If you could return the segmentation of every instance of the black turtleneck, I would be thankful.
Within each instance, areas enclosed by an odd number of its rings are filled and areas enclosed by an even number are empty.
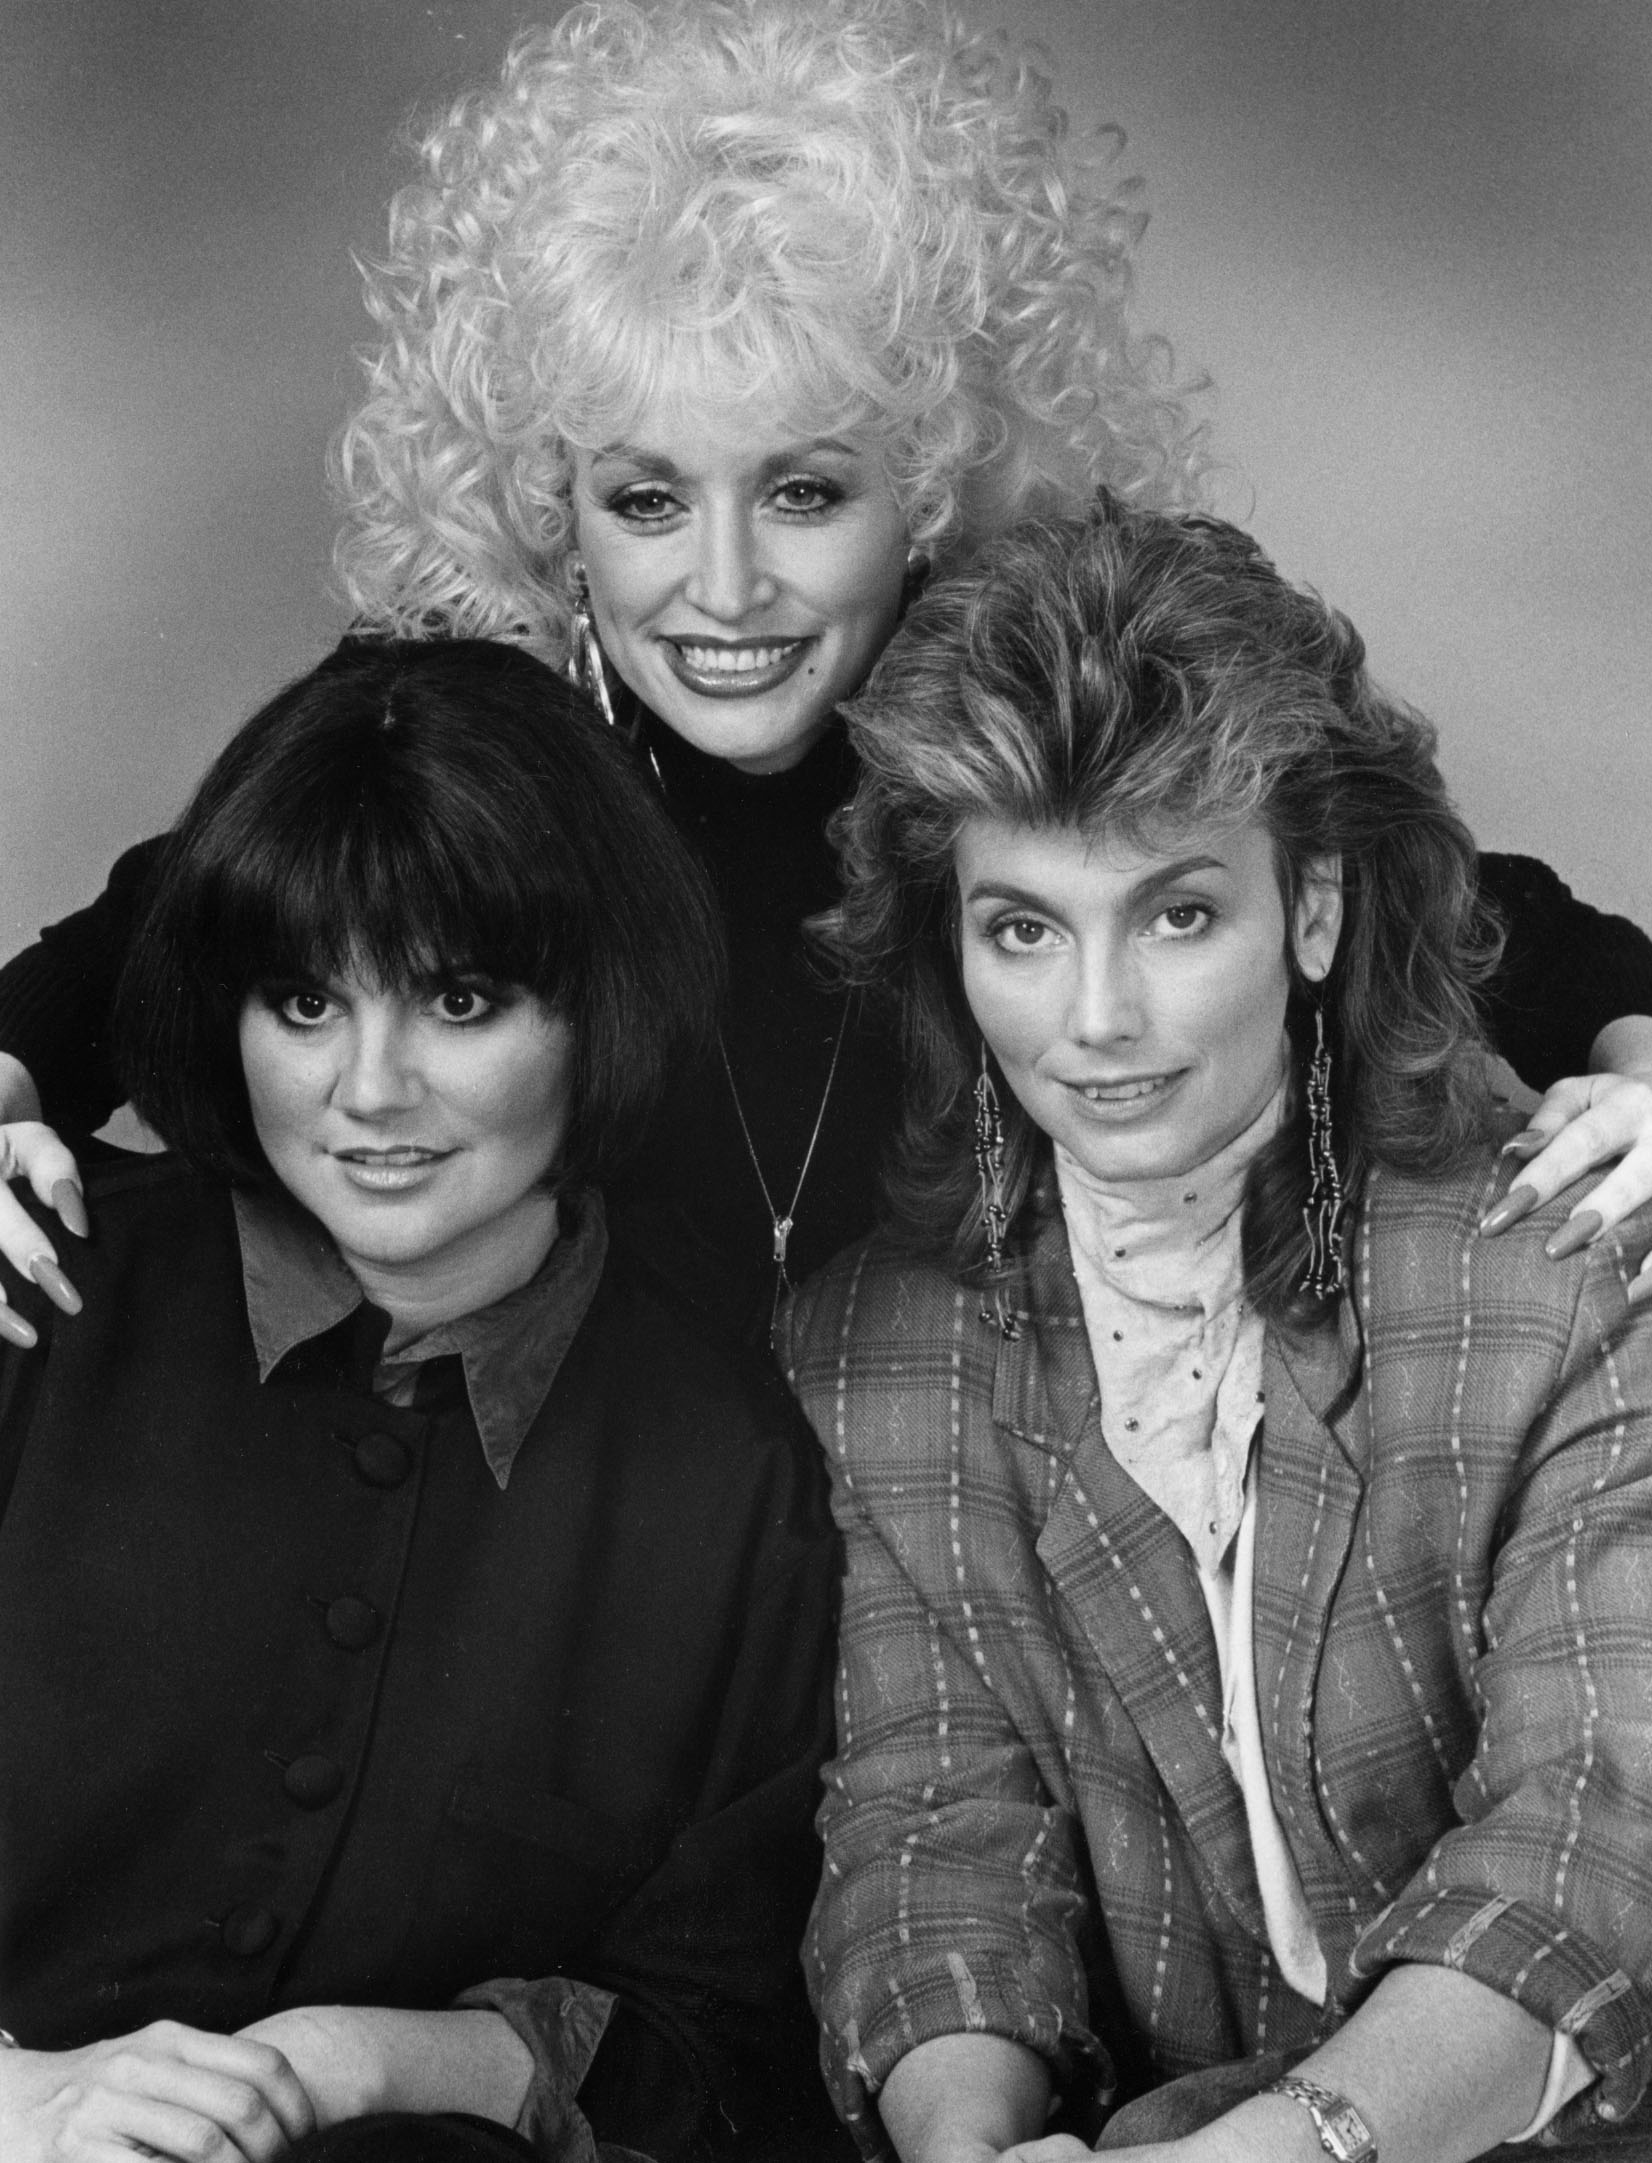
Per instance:
[[[841,723],[835,722],[798,765],[780,774],[750,775],[696,750],[648,715],[641,735],[674,822],[705,864],[722,908],[730,972],[721,1030],[729,1071],[718,1057],[678,1078],[627,1188],[629,1196],[669,1202],[702,1289],[744,1335],[764,1335],[775,1298],[772,1214],[794,1213],[786,1269],[796,1283],[872,1223],[882,1146],[893,1126],[899,1086],[894,1047],[861,1000],[836,988],[802,926],[836,898],[839,883],[825,823],[854,787],[858,767]]]

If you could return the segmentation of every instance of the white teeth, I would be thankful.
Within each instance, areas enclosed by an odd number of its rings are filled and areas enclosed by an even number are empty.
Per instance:
[[[1080,1092],[1086,1099],[1094,1102],[1128,1101],[1152,1094],[1162,1086],[1162,1078],[1151,1078],[1142,1081],[1112,1085],[1098,1085],[1086,1087]]]
[[[767,648],[711,648],[683,645],[679,648],[688,666],[701,673],[740,674],[770,667],[789,655],[797,642],[793,641]]]

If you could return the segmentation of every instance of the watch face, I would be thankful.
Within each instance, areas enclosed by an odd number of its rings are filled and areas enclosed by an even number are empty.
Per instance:
[[[1376,2163],[1377,2149],[1375,2139],[1356,2107],[1345,2098],[1306,2079],[1289,2076],[1275,2084],[1274,2092],[1283,2093],[1306,2108],[1313,2118],[1323,2149],[1339,2163]]]
[[[1324,2135],[1339,2163],[1358,2163],[1374,2154],[1374,2141],[1362,2118],[1352,2105],[1343,2104],[1334,2111],[1327,2112],[1323,2121]]]

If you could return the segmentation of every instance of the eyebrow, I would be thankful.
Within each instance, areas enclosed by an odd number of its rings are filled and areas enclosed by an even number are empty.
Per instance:
[[[1133,902],[1145,899],[1188,876],[1211,870],[1227,873],[1231,868],[1224,859],[1207,854],[1196,854],[1173,861],[1148,873],[1129,887],[1128,898]],[[965,907],[981,901],[1005,902],[1052,914],[1048,899],[1033,890],[983,876],[962,896]]]
[[[1132,898],[1144,898],[1187,877],[1213,870],[1225,874],[1232,868],[1225,859],[1206,853],[1197,853],[1176,860],[1141,879],[1131,889]]]
[[[764,459],[757,470],[766,479],[808,458],[824,454],[855,460],[866,455],[863,450],[842,439],[831,437],[821,437],[783,448]],[[593,466],[611,462],[631,464],[650,477],[664,479],[681,478],[681,470],[673,460],[663,454],[621,440],[601,447],[592,453]]]

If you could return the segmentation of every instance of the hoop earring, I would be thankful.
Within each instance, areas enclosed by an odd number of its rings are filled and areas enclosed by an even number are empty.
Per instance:
[[[983,1301],[979,1317],[984,1325],[996,1324],[1004,1340],[1016,1341],[1020,1334],[1018,1320],[1009,1311],[1002,1282],[1005,1271],[1005,1238],[1009,1222],[1005,1201],[1005,1144],[1001,1110],[989,1067],[987,1048],[983,1039],[979,1073],[974,1088],[974,1154],[980,1186],[980,1203],[987,1244],[986,1269],[993,1291],[990,1305]]]
[[[1341,1224],[1345,1201],[1334,1152],[1331,1094],[1331,1055],[1326,1041],[1323,1000],[1315,1001],[1316,1045],[1306,1079],[1309,1137],[1310,1192],[1302,1213],[1308,1241],[1308,1266],[1299,1289],[1315,1298],[1328,1299],[1346,1290],[1349,1283]]]
[[[571,644],[564,672],[567,680],[576,688],[584,691],[611,729],[618,726],[608,682],[605,658],[594,626],[586,578],[583,569],[578,572],[576,591],[571,620]]]

